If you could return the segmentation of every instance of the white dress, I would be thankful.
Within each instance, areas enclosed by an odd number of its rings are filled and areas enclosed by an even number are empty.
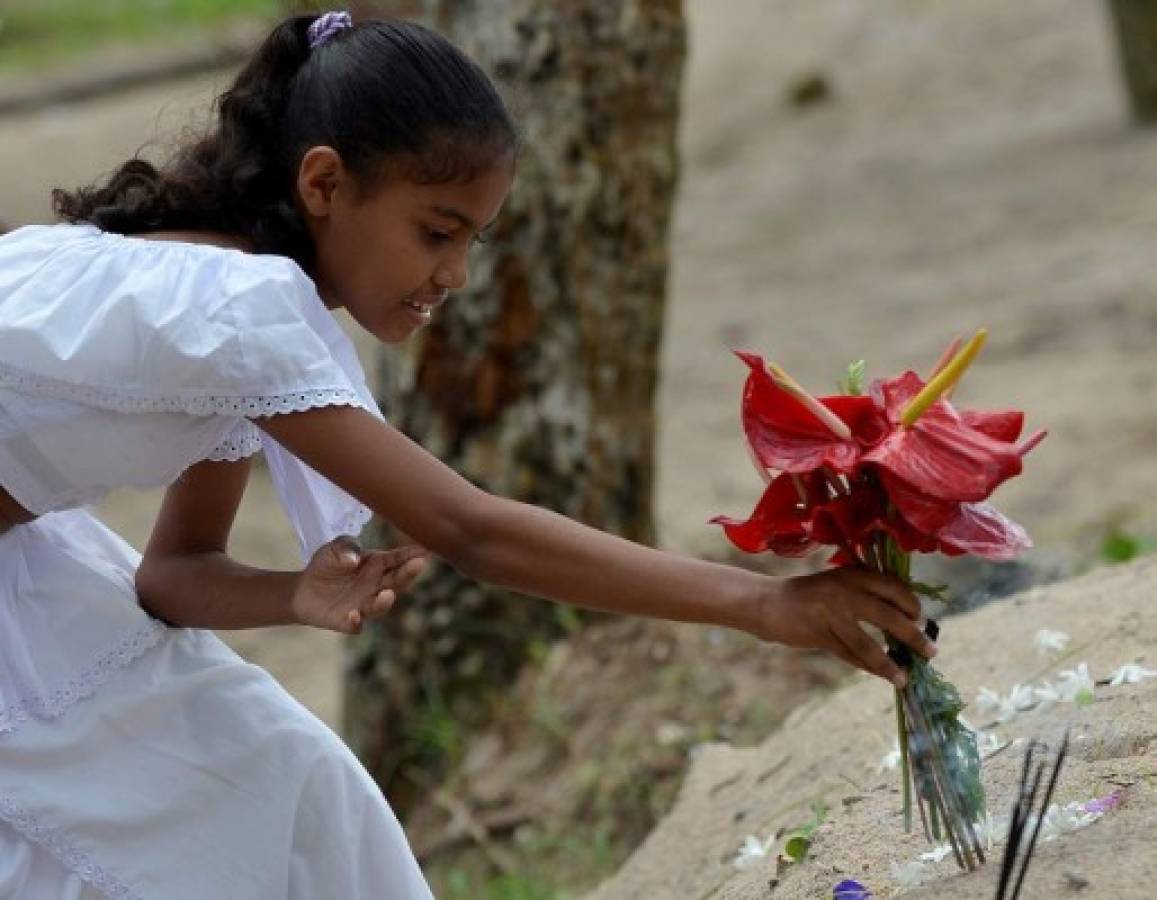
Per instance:
[[[338,534],[359,532],[370,512],[260,432],[248,419],[333,404],[358,405],[380,416],[350,344],[301,270],[288,259],[192,244],[125,238],[85,226],[27,227],[0,238],[0,485],[39,519],[0,534],[0,899],[47,900],[102,897],[177,900],[349,900],[431,898],[429,890],[393,814],[372,779],[339,738],[284,691],[265,671],[244,661],[207,630],[167,627],[140,609],[133,584],[140,555],[85,508],[113,487],[162,487],[202,459],[235,460],[264,449],[275,486],[297,533],[303,559]]]

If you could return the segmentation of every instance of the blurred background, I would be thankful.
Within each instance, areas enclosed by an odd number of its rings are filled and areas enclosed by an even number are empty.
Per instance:
[[[648,457],[635,481],[641,525],[616,530],[648,536],[667,549],[778,572],[778,561],[738,558],[706,521],[715,514],[748,515],[762,488],[746,457],[737,415],[743,370],[729,351],[742,347],[772,357],[817,394],[829,390],[852,359],[866,359],[870,376],[928,369],[951,338],[987,326],[990,343],[957,396],[965,405],[1019,407],[1051,435],[994,501],[1033,534],[1038,548],[1019,564],[935,570],[973,602],[1150,551],[1157,530],[1157,296],[1152,263],[1157,235],[1157,134],[1151,128],[1157,55],[1157,3],[1074,0],[929,4],[908,0],[624,2],[606,32],[552,31],[564,60],[663,43],[654,60],[677,103],[657,110],[678,140],[679,176],[661,196],[628,199],[622,217],[655,220],[657,289],[647,298],[647,333],[622,332],[600,346],[608,362],[651,366],[633,416],[651,435],[633,446]],[[410,836],[443,897],[549,898],[575,895],[610,873],[670,804],[688,755],[703,741],[757,742],[795,706],[847,674],[827,659],[764,647],[722,630],[587,619],[556,612],[489,681],[490,659],[470,676],[487,687],[465,706],[443,693],[422,692],[403,737],[420,751],[403,804]],[[10,227],[50,221],[49,191],[94,182],[135,152],[157,159],[207,121],[211,101],[286,4],[275,0],[0,0],[0,219]],[[243,654],[269,669],[308,707],[366,749],[343,695],[365,704],[366,686],[348,686],[375,651],[371,636],[349,647],[339,635],[292,628],[222,635]],[[536,90],[533,74],[552,64],[539,45],[491,52],[461,39],[485,64],[509,56],[529,137],[528,198],[553,151],[543,115],[586,115],[565,90],[566,66]],[[550,3],[415,2],[371,6],[502,41],[530,21],[554,28]],[[230,551],[247,564],[296,568],[295,543],[262,471],[254,472]],[[143,546],[161,494],[125,492],[109,497],[100,513],[135,545]],[[406,379],[422,349],[385,358],[351,328],[368,370],[421,410],[421,379]],[[625,57],[598,84],[622,71],[624,101],[659,75]],[[587,176],[630,185],[642,169],[619,170],[589,147]],[[515,197],[510,242],[525,241],[537,206]],[[636,265],[628,242],[609,254],[624,272]],[[599,246],[601,221],[566,253]],[[499,279],[492,259],[480,258],[484,288]],[[580,86],[599,80],[576,63]]]

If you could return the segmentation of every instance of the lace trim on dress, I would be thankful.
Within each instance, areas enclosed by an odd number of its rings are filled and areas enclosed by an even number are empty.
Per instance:
[[[62,687],[47,695],[23,698],[5,708],[0,708],[0,735],[12,732],[32,714],[47,719],[57,718],[72,705],[90,696],[116,672],[126,667],[159,642],[168,627],[158,620],[151,620],[148,624],[136,631]]]
[[[203,416],[266,416],[304,411],[318,407],[340,405],[367,408],[355,391],[347,387],[319,388],[286,393],[255,396],[218,396],[197,394],[149,396],[111,388],[94,387],[23,372],[0,362],[0,384],[104,409],[125,413],[180,412]]]
[[[256,429],[246,421],[243,428],[235,430],[231,435],[215,447],[205,459],[211,461],[235,462],[251,456],[259,452],[263,449],[259,433]]]
[[[358,536],[372,518],[374,514],[372,510],[362,504],[357,509],[351,512],[340,524],[340,530],[342,534]]]
[[[140,900],[139,896],[129,889],[126,884],[92,861],[90,857],[71,843],[59,829],[41,824],[35,816],[12,801],[10,797],[0,793],[0,820],[4,820],[26,839],[45,848],[55,856],[70,870],[87,883],[92,885],[114,900]]]

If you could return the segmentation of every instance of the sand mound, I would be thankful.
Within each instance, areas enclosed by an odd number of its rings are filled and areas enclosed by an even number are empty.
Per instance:
[[[777,733],[756,749],[737,750],[721,744],[706,745],[696,756],[674,809],[611,881],[592,894],[590,900],[677,898],[800,898],[828,897],[840,879],[855,876],[881,898],[901,891],[890,864],[911,862],[928,848],[921,834],[903,835],[897,771],[877,772],[877,765],[892,743],[894,728],[890,693],[884,684],[862,677],[830,696],[800,708]],[[1157,862],[1149,842],[1157,822],[1153,793],[1157,769],[1157,678],[1135,684],[1097,685],[1092,705],[1062,703],[1023,712],[996,726],[971,704],[965,715],[1007,741],[1035,737],[1054,742],[1069,727],[1074,744],[1053,799],[1061,805],[1121,792],[1122,804],[1091,825],[1040,846],[1021,897],[1148,897]],[[1059,672],[1086,662],[1094,679],[1104,679],[1122,664],[1140,662],[1157,669],[1157,561],[1149,560],[1038,589],[945,622],[939,666],[970,702],[983,685],[1005,694],[1017,683],[1057,682]],[[805,862],[776,871],[775,850],[742,871],[733,864],[746,835],[767,836],[807,821],[814,800],[822,800],[831,808]],[[905,896],[948,898],[993,897],[1001,848],[996,846],[993,863],[973,874],[959,874],[951,858],[923,867],[924,884],[902,891]],[[1022,745],[1014,743],[984,761],[984,778],[991,814],[1001,816],[1008,812],[1022,761]],[[1046,659],[1034,646],[1034,636],[1041,627],[1067,632],[1073,639],[1063,654]]]

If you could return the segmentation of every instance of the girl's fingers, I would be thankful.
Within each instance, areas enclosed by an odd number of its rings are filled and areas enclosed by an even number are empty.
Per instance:
[[[429,556],[428,551],[416,545],[407,545],[402,547],[374,552],[375,559],[381,563],[383,574],[400,569],[412,560],[419,559],[425,560]]]
[[[880,646],[873,640],[852,620],[840,617],[832,622],[831,629],[835,636],[853,656],[857,666],[890,682],[898,687],[902,687],[906,677],[901,669],[891,660]]]
[[[366,604],[362,607],[361,612],[363,618],[367,619],[379,617],[388,612],[392,607],[396,599],[396,593],[391,590],[385,589],[380,591]]]
[[[347,615],[344,623],[345,627],[341,630],[349,634],[357,634],[361,631],[362,617],[358,610],[351,610]]]
[[[889,603],[880,601],[876,596],[869,596],[861,619],[883,630],[927,659],[933,657],[937,651],[935,644],[929,639],[914,621],[901,613]]]
[[[864,570],[859,570],[864,587],[871,593],[884,600],[899,610],[911,619],[918,619],[921,611],[919,601],[915,594],[898,578]]]

